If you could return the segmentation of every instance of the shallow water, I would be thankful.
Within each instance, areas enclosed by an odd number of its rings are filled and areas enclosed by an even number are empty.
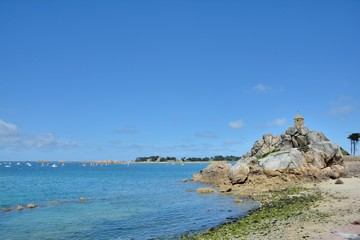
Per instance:
[[[192,174],[204,168],[208,164],[187,164],[183,165],[157,164],[111,165],[106,166],[84,167],[80,164],[67,164],[63,167],[54,168],[35,163],[29,166],[24,163],[18,165],[1,163],[0,168],[0,208],[8,208],[35,202],[39,207],[20,211],[0,212],[0,239],[151,239],[175,239],[184,234],[198,232],[225,222],[231,219],[246,215],[251,209],[258,207],[258,203],[247,199],[242,204],[234,203],[232,196],[216,194],[204,195],[198,195],[195,189],[205,185],[189,182],[183,183],[180,179],[191,178]],[[80,201],[80,197],[86,197],[87,201]]]

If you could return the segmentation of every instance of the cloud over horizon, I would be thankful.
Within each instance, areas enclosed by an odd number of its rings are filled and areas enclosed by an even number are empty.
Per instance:
[[[351,113],[354,107],[350,104],[347,104],[345,105],[334,107],[329,110],[329,114],[334,115],[341,115]]]
[[[269,126],[272,127],[281,127],[285,126],[288,122],[286,118],[282,117],[284,118],[279,118],[272,120],[274,121],[269,122]]]
[[[252,88],[258,93],[264,94],[269,92],[273,90],[273,87],[268,86],[261,83],[260,83],[256,85]]]
[[[12,123],[7,122],[1,119],[0,120],[0,149],[10,149],[14,150],[27,149],[41,149],[68,148],[72,148],[78,146],[78,143],[74,141],[69,141],[59,140],[51,133],[33,136],[21,134],[16,125]]]
[[[241,129],[245,127],[245,125],[243,121],[244,120],[232,120],[234,121],[230,121],[228,125],[230,128],[235,129]]]
[[[220,137],[214,132],[210,131],[206,131],[204,132],[199,132],[195,134],[196,137],[208,139],[215,139]]]
[[[119,135],[134,135],[139,134],[139,132],[136,128],[135,126],[128,125],[120,128],[115,129],[115,132]]]
[[[341,121],[342,120],[346,120],[346,119],[353,111],[355,107],[354,103],[350,100],[353,99],[349,96],[340,96],[336,101],[332,102],[332,106],[328,111],[327,113],[333,116],[339,117]]]

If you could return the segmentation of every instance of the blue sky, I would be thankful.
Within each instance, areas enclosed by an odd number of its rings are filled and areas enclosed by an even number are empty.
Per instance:
[[[242,155],[266,132],[281,134],[292,124],[298,110],[304,116],[306,125],[312,130],[321,130],[333,141],[349,150],[350,143],[346,138],[350,133],[359,132],[360,46],[360,1],[141,1],[31,1],[1,0],[0,8],[0,160],[104,160],[132,160],[139,156],[156,155],[182,157],[202,157],[218,155]]]

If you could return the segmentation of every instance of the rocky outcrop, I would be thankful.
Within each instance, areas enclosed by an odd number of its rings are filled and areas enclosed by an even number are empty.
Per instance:
[[[272,171],[288,169],[293,168],[293,169],[304,166],[306,161],[304,157],[301,153],[300,151],[295,148],[291,148],[293,149],[283,151],[275,152],[260,160],[259,161],[259,165],[265,170],[272,170]]]
[[[202,183],[211,184],[219,187],[224,185],[228,185],[230,184],[230,180],[228,177],[229,172],[232,166],[229,164],[225,162],[214,162],[204,169],[199,172],[201,173],[194,174],[193,177],[193,181],[202,182]]]
[[[265,134],[261,140],[256,141],[251,150],[242,157],[239,161],[246,163],[253,163],[257,160],[260,166],[267,170],[279,170],[294,169],[305,166],[322,169],[335,164],[341,164],[342,158],[343,157],[341,149],[338,145],[330,141],[322,132],[316,131],[311,131],[305,126],[298,127],[289,127],[285,132],[279,136],[273,136],[269,133]]]
[[[322,132],[316,131],[310,131],[305,125],[297,127],[289,127],[284,134],[274,136],[269,133],[264,134],[262,138],[254,143],[250,151],[243,155],[233,167],[224,162],[218,162],[211,164],[199,173],[194,175],[194,180],[206,183],[212,184],[226,190],[231,190],[231,186],[235,187],[238,185],[254,182],[264,178],[276,178],[280,181],[291,181],[302,177],[306,177],[314,179],[330,178],[337,179],[345,175],[347,170],[343,163],[343,155],[344,151],[336,144],[330,141]]]

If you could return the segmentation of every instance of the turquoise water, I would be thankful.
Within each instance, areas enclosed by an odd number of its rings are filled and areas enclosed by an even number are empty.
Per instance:
[[[68,164],[54,168],[35,163],[29,166],[21,162],[19,166],[15,163],[10,164],[0,163],[0,209],[12,208],[34,202],[40,206],[34,209],[14,210],[7,212],[0,211],[0,239],[149,239],[177,239],[183,234],[199,232],[238,217],[244,216],[252,209],[258,207],[258,203],[248,200],[240,204],[234,202],[232,196],[218,194],[202,195],[196,194],[196,189],[205,185],[190,182],[182,183],[181,179],[190,177],[208,165],[204,164],[187,164],[183,165],[157,164],[112,165],[104,166],[84,167],[80,164]],[[80,197],[88,198],[86,201],[80,201]]]

